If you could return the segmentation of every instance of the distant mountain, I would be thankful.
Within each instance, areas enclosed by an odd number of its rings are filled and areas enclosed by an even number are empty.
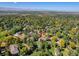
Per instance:
[[[33,9],[23,8],[19,8],[7,7],[0,7],[0,11],[20,11],[25,10],[23,11],[27,10],[28,11]]]
[[[39,10],[35,9],[37,10],[25,8],[19,8],[7,7],[0,7],[0,14],[45,14],[49,15],[56,14],[66,14],[71,15],[76,14],[74,15],[79,15],[79,12],[72,12],[60,11],[53,11],[43,10]]]

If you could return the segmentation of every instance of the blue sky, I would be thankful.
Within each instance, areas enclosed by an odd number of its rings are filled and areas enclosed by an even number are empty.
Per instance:
[[[5,7],[18,8],[26,9],[37,10],[46,10],[59,11],[79,11],[79,2],[0,2],[0,7]]]

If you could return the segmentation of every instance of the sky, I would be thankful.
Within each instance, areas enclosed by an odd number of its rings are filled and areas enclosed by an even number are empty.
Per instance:
[[[0,7],[4,7],[15,8],[25,9],[38,10],[45,10],[58,11],[73,11],[78,12],[79,10],[79,2],[0,2]]]

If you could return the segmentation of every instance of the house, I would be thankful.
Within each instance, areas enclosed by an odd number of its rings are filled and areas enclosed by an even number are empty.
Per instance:
[[[10,53],[13,55],[15,55],[19,53],[18,46],[17,44],[13,44],[9,46]]]
[[[25,34],[21,32],[18,32],[13,35],[13,36],[17,37],[23,40],[25,38]]]

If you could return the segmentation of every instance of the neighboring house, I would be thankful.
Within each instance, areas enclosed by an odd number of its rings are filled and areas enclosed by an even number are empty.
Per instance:
[[[10,53],[14,55],[19,53],[18,46],[17,44],[13,44],[9,46]]]
[[[25,38],[25,34],[21,32],[17,32],[17,33],[13,35],[23,40]]]

